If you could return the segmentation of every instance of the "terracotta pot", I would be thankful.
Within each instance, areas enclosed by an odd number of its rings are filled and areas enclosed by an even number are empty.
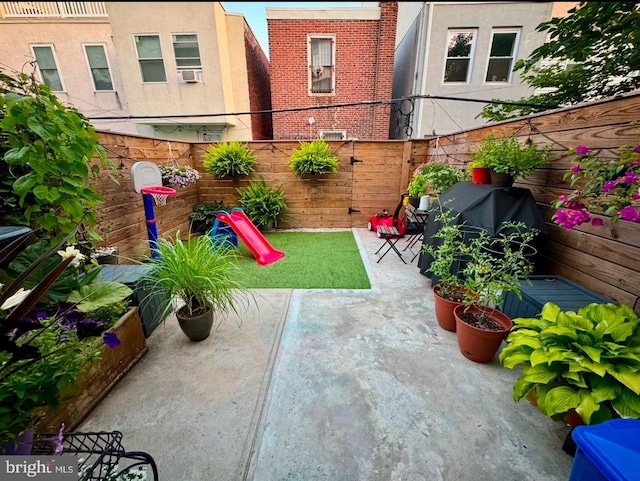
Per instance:
[[[442,329],[452,332],[456,332],[456,320],[453,313],[454,308],[462,304],[461,302],[450,301],[440,296],[439,292],[441,285],[439,284],[432,288],[434,296],[434,301],[436,318],[439,325]]]
[[[472,178],[471,179],[473,184],[491,184],[491,169],[488,167],[475,167],[471,169]]]
[[[577,426],[584,425],[585,424],[580,415],[573,408],[569,411],[568,411],[564,417],[564,421],[570,426],[572,427],[572,428]]]
[[[472,306],[467,309],[463,304],[454,308],[454,315],[456,319],[456,328],[459,347],[462,354],[469,360],[480,363],[485,363],[491,361],[499,349],[502,342],[506,337],[513,326],[513,322],[508,316],[501,312],[488,307],[481,309],[493,320],[499,324],[504,328],[498,331],[485,330],[465,323],[459,316],[464,313],[466,308],[466,313],[481,312],[480,308]]]
[[[495,186],[508,187],[512,186],[514,182],[514,177],[508,174],[494,172],[492,169],[490,173],[491,177],[491,185]]]
[[[213,310],[209,309],[201,315],[193,317],[188,317],[184,315],[189,312],[187,310],[184,306],[176,314],[179,325],[184,334],[192,341],[197,342],[204,340],[208,338],[213,324]]]

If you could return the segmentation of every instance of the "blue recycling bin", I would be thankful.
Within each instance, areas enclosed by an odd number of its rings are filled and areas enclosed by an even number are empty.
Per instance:
[[[572,435],[577,447],[569,481],[640,481],[640,420],[630,419],[614,419],[600,424],[578,426],[573,430]]]

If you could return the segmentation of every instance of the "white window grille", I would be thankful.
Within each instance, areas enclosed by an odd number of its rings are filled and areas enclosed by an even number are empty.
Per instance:
[[[319,137],[327,141],[332,140],[347,140],[347,130],[319,130]]]

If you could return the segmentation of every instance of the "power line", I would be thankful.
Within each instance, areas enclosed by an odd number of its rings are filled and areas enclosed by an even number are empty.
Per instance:
[[[129,116],[107,117],[87,117],[91,120],[117,120],[153,119],[192,118],[209,117],[251,115],[304,111],[320,110],[336,108],[389,104],[406,100],[419,99],[432,99],[447,100],[506,105],[536,108],[545,109],[557,108],[560,106],[555,106],[524,103],[504,101],[441,96],[423,95],[415,95],[396,99],[381,101],[365,101],[339,104],[305,107],[238,112],[199,114],[185,114],[161,116]]]

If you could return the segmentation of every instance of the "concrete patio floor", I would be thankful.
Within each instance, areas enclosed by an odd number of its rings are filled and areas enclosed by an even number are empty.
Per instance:
[[[264,289],[255,291],[256,302],[241,309],[239,317],[225,319],[204,342],[190,343],[171,316],[147,340],[150,349],[81,424],[78,431],[121,430],[125,449],[150,452],[158,464],[161,480],[245,480],[265,481],[298,480],[362,481],[391,480],[424,481],[519,480],[567,481],[574,460],[561,449],[568,427],[547,418],[526,400],[516,404],[512,399],[512,386],[519,373],[502,368],[496,358],[489,364],[476,364],[460,355],[455,334],[441,329],[436,323],[429,279],[421,275],[410,251],[404,251],[407,266],[391,251],[379,264],[375,252],[383,241],[365,229],[353,229],[371,280],[371,290],[308,290]],[[397,243],[401,250],[407,243],[402,239]]]

